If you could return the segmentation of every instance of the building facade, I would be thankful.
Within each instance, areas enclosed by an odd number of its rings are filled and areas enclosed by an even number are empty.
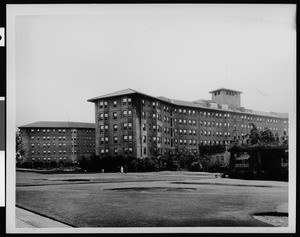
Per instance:
[[[241,107],[241,92],[222,88],[209,92],[213,95],[211,100],[199,100],[191,102],[151,96],[131,89],[127,89],[87,100],[95,104],[96,138],[96,154],[101,157],[110,156],[117,156],[150,157],[155,151],[162,152],[174,149],[177,146],[184,146],[191,150],[199,150],[199,146],[204,145],[227,145],[231,140],[244,138],[250,131],[251,127],[251,123],[256,125],[260,131],[266,127],[271,129],[274,134],[278,134],[279,137],[288,132],[288,114],[269,112],[271,113],[250,110]]]
[[[53,161],[60,162],[58,161],[76,162],[79,157],[88,157],[95,153],[95,124],[91,123],[67,122],[37,122],[29,124],[18,127],[20,128],[23,146],[25,150],[24,161],[29,162]]]

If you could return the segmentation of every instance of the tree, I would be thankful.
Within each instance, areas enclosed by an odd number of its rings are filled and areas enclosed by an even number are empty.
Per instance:
[[[264,131],[263,130],[260,134],[260,140],[263,142],[268,144],[269,143],[275,142],[275,138],[272,132],[269,128],[265,128]]]
[[[249,140],[248,140],[252,146],[253,145],[259,143],[260,139],[260,134],[255,124],[251,123],[249,124],[253,127],[252,128],[250,131]]]
[[[16,160],[17,164],[20,164],[22,161],[22,159],[25,153],[25,149],[23,143],[21,135],[21,131],[18,129],[16,132]]]

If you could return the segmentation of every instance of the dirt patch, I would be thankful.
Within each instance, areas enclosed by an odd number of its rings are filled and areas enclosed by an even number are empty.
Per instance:
[[[63,181],[72,182],[85,181],[90,181],[90,179],[64,179],[60,180],[55,180],[58,181]]]
[[[235,186],[252,187],[264,187],[269,188],[276,187],[278,186],[262,185],[253,185],[241,184],[237,184],[221,183],[203,183],[187,182],[172,182],[170,183],[177,184],[181,184],[198,185],[211,185],[228,186]]]
[[[182,188],[158,187],[130,187],[126,188],[120,188],[106,189],[104,190],[121,191],[132,191],[147,192],[151,192],[162,191],[160,192],[169,191],[177,192],[184,191],[194,191],[197,189],[195,188]]]

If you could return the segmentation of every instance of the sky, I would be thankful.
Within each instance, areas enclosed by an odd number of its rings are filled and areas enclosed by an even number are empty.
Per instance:
[[[155,96],[164,96],[169,98],[190,101],[201,99],[212,99],[209,91],[222,87],[243,91],[241,102],[245,108],[261,111],[289,112],[296,99],[296,33],[295,18],[296,6],[287,4],[275,5],[252,4],[226,5],[217,4],[209,5],[202,4],[190,5],[128,5],[77,5],[51,6],[27,5],[22,14],[15,17],[15,62],[16,104],[16,125],[19,126],[38,121],[62,121],[95,122],[94,104],[86,100],[101,95],[129,88]]]

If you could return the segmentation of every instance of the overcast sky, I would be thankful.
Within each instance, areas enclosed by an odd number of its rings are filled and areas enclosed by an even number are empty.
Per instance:
[[[289,112],[290,104],[295,102],[296,62],[296,46],[295,5],[202,5],[193,5],[66,5],[47,7],[50,13],[44,14],[45,6],[26,6],[24,15],[16,17],[15,25],[16,55],[15,69],[16,75],[16,122],[18,126],[37,121],[47,120],[62,121],[94,122],[94,104],[86,101],[87,99],[120,90],[130,88],[155,96],[161,96],[189,101],[212,98],[208,91],[223,87],[242,91],[242,106],[251,109],[263,111]],[[38,7],[43,7],[39,14],[32,14]]]

